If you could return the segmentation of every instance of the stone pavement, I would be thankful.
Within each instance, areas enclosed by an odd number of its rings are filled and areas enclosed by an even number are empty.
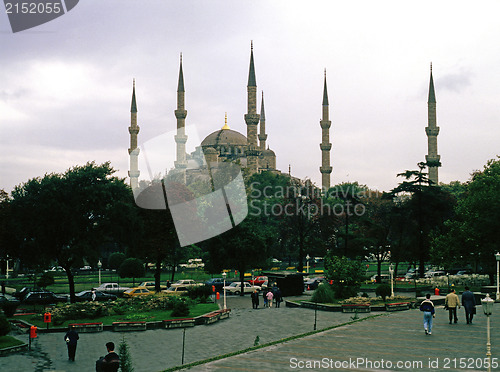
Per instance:
[[[354,369],[352,364],[345,370],[417,370],[418,368],[395,368],[397,361],[423,362],[423,370],[465,370],[459,366],[460,360],[451,359],[446,369],[445,358],[472,358],[475,364],[486,355],[486,318],[479,307],[473,326],[464,324],[463,308],[460,312],[458,324],[448,325],[447,312],[439,308],[432,336],[426,336],[423,331],[421,311],[415,310],[392,313],[350,325],[191,368],[190,371],[285,371],[301,369],[320,370],[319,368],[300,368],[306,360],[321,361],[324,357],[337,370],[334,363],[351,359],[362,358],[373,364],[382,360],[394,363],[393,368],[383,368],[379,365],[359,365]],[[61,333],[39,335],[34,344],[33,350],[0,358],[0,371],[94,371],[95,360],[106,354],[105,343],[111,341],[118,345],[123,336],[130,346],[135,372],[155,372],[181,365],[183,329],[167,330],[159,329],[145,332],[117,333],[107,332],[80,335],[75,363],[67,361],[66,347]],[[242,297],[228,297],[228,307],[232,308],[231,318],[206,326],[197,326],[185,330],[185,364],[253,346],[258,335],[261,344],[314,330],[314,310],[298,308],[261,309],[253,310],[249,296]],[[350,321],[352,314],[333,313],[317,311],[317,328],[320,329]],[[495,346],[500,344],[500,335],[495,327],[500,321],[500,308],[491,318],[493,356],[497,355]],[[439,368],[429,367],[429,357],[432,362],[439,362]]]

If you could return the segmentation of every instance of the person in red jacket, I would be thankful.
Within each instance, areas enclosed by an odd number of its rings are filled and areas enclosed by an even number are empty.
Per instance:
[[[424,312],[424,320],[423,318],[425,334],[431,335],[432,333],[432,327],[433,319],[435,316],[435,310],[433,302],[430,299],[431,295],[430,294],[426,294],[426,299],[422,302],[420,306],[420,310]]]

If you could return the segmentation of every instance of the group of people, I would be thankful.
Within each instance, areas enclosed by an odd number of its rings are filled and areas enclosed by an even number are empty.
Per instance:
[[[263,296],[264,308],[268,307],[271,308],[274,301],[276,308],[280,308],[280,304],[283,300],[281,290],[277,287],[273,285],[272,289],[264,289],[262,295]],[[251,295],[252,305],[253,309],[259,309],[259,294],[256,289]]]
[[[432,330],[433,318],[435,318],[435,308],[433,303],[430,299],[431,295],[427,294],[425,300],[420,304],[420,309],[424,314],[424,328],[425,334],[432,335]],[[445,298],[445,309],[447,309],[449,314],[449,324],[456,323],[458,322],[457,309],[461,308],[460,300],[454,288]],[[465,310],[466,320],[467,324],[472,324],[473,317],[476,311],[475,308],[476,304],[474,294],[468,289],[470,288],[466,286],[462,296],[462,304]]]
[[[106,343],[106,348],[108,353],[106,356],[99,358],[96,362],[96,372],[117,372],[119,368],[120,364],[120,359],[118,354],[114,351],[115,347],[113,342]],[[79,338],[78,332],[75,330],[74,326],[71,326],[69,331],[65,334],[64,339],[67,345],[68,353],[68,357],[70,361],[75,361],[75,357],[77,345]]]

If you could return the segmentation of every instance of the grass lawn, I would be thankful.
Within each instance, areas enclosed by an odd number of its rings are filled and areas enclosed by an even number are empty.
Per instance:
[[[11,336],[7,336],[0,336],[0,349],[4,348],[11,347],[24,344],[24,342],[17,339]]]
[[[114,322],[121,321],[161,321],[167,319],[171,319],[176,318],[171,316],[171,310],[155,310],[146,312],[118,315],[112,315],[104,317],[94,318],[83,318],[66,321],[56,327],[66,327],[71,323],[92,323],[101,322],[105,325],[110,325]],[[217,305],[213,303],[206,303],[202,304],[198,304],[191,308],[188,317],[196,317],[218,309]],[[43,322],[43,314],[37,315],[27,315],[17,316],[14,318],[24,320],[40,328],[47,328],[46,323]],[[52,323],[49,328],[53,326]]]

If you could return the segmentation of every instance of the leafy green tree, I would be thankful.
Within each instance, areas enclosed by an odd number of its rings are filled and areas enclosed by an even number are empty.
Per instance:
[[[123,278],[133,278],[133,284],[135,287],[135,278],[144,277],[145,271],[143,263],[140,259],[136,258],[128,258],[123,261],[118,270],[118,274]]]
[[[446,233],[440,236],[436,235],[433,241],[432,255],[434,259],[447,265],[457,265],[464,266],[468,263],[472,263],[483,268],[489,275],[493,284],[496,269],[494,254],[500,250],[500,210],[500,159],[500,158],[489,160],[483,170],[474,172],[466,187],[464,194],[459,200],[455,209],[456,215],[446,223]]]
[[[342,257],[334,256],[330,251],[325,258],[325,271],[327,280],[332,281],[332,285],[336,298],[348,298],[356,295],[360,288],[364,275],[364,269],[362,263],[358,261],[352,260],[346,257]]]
[[[125,254],[120,252],[115,252],[111,254],[110,255],[108,259],[108,267],[112,269],[118,270],[121,265],[126,258]]]
[[[84,259],[89,262],[96,262],[99,256],[98,248],[100,243],[110,239],[126,245],[134,230],[135,212],[131,190],[122,180],[112,175],[116,172],[107,162],[97,166],[93,161],[85,165],[72,167],[63,174],[48,174],[41,178],[34,178],[16,187],[12,192],[10,225],[17,239],[18,247],[12,252],[14,256],[31,263],[35,261],[45,264],[55,259],[64,269],[68,279],[71,302],[75,302],[75,290],[73,269],[82,265]]]
[[[54,274],[51,272],[46,272],[41,275],[37,282],[38,286],[42,288],[46,288],[46,287],[54,284],[55,282],[54,278]]]

